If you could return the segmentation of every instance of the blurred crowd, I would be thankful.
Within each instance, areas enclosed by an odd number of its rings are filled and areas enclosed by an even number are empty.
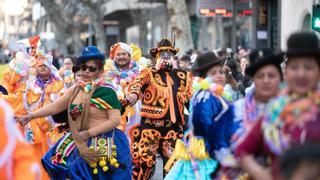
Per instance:
[[[270,48],[247,49],[240,47],[236,50],[225,48],[214,50],[189,50],[184,54],[177,55],[179,50],[170,39],[164,38],[144,56],[137,45],[120,42],[113,44],[107,57],[97,46],[85,46],[81,53],[73,56],[56,56],[41,50],[39,36],[17,41],[17,50],[10,55],[9,51],[0,49],[0,58],[2,63],[9,63],[3,74],[1,81],[0,120],[1,125],[0,152],[0,176],[8,179],[151,179],[155,171],[156,158],[160,155],[163,161],[163,179],[320,179],[320,53],[319,39],[315,34],[307,32],[298,32],[291,35],[287,42],[287,51],[277,52]]]

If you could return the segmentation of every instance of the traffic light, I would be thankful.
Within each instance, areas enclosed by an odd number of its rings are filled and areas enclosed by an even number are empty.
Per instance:
[[[320,32],[320,6],[318,3],[317,5],[313,5],[312,21],[312,22],[311,26],[312,30]]]

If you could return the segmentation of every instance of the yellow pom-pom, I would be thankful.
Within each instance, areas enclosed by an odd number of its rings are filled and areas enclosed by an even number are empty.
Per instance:
[[[96,168],[97,167],[97,163],[93,162],[91,162],[90,165],[91,168]]]
[[[116,150],[117,146],[116,148],[116,145],[112,145],[112,150]]]
[[[103,167],[107,164],[105,160],[103,160],[99,162],[99,166],[102,167]]]
[[[98,174],[98,169],[96,167],[93,171],[93,174],[96,174],[94,175]]]
[[[200,83],[196,82],[193,84],[193,89],[196,91],[200,90],[201,86],[200,87]]]
[[[115,164],[117,163],[117,160],[114,158],[112,158],[110,159],[110,163],[113,167],[114,165]]]
[[[89,152],[94,152],[94,146],[91,145],[89,148]]]
[[[116,168],[119,168],[119,163],[115,163],[113,166]]]
[[[107,167],[109,166],[106,166],[102,167],[102,170],[105,172],[107,172],[109,168]]]
[[[200,82],[201,89],[205,90],[209,89],[210,85],[209,81],[205,79]]]

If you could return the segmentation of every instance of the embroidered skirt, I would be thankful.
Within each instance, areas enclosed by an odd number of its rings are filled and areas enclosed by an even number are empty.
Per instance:
[[[113,131],[102,134],[94,138],[90,138],[88,141],[88,147],[96,149],[102,154],[109,154],[100,158],[98,163],[94,166],[87,164],[85,160],[81,157],[77,148],[73,140],[70,132],[63,136],[45,155],[42,159],[42,164],[51,178],[52,179],[62,180],[67,178],[74,179],[122,179],[124,180],[131,179],[132,173],[132,167],[129,146],[127,138],[123,132],[115,128],[113,136]],[[112,142],[108,142],[112,140]]]

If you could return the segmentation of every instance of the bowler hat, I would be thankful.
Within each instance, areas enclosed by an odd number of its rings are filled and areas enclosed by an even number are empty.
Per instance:
[[[78,57],[78,60],[80,64],[88,60],[95,59],[97,59],[102,61],[106,60],[105,59],[104,53],[103,55],[96,46],[88,46],[83,48],[81,56]]]
[[[155,58],[156,58],[156,56],[159,52],[164,51],[168,51],[172,52],[175,56],[179,50],[175,48],[171,41],[169,39],[165,38],[163,39],[159,42],[158,47],[151,48],[150,51],[150,55]]]
[[[8,95],[8,91],[7,90],[4,86],[0,85],[0,93],[5,94],[3,95]]]
[[[271,48],[262,48],[260,49],[256,49],[251,52],[249,56],[249,60],[250,62],[249,66],[245,69],[245,73],[250,76],[253,77],[256,72],[261,68],[267,65],[274,65],[279,71],[281,75],[282,73],[280,65],[282,63],[283,59],[283,55],[281,54],[279,54],[275,55]]]
[[[72,72],[75,73],[79,71],[80,71],[80,66],[78,65],[72,67]]]
[[[308,32],[298,32],[293,34],[289,37],[289,38],[287,42],[287,52],[284,53],[289,57],[304,56],[312,56],[317,58],[320,55],[319,50],[319,42],[318,38],[314,33]]]
[[[201,72],[206,71],[212,67],[216,65],[221,64],[223,61],[219,58],[218,58],[214,52],[206,52],[198,56],[195,62],[192,67],[192,71],[196,73],[197,73]]]

